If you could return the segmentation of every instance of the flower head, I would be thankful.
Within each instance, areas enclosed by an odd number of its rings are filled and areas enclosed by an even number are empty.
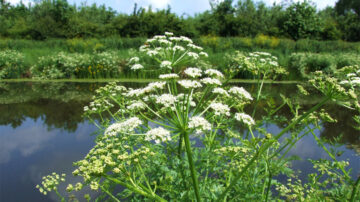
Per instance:
[[[196,134],[200,134],[204,132],[205,131],[211,130],[211,125],[207,120],[202,117],[198,116],[193,116],[195,117],[191,117],[188,124],[188,127],[192,129],[196,129]]]
[[[160,127],[149,130],[146,134],[145,139],[145,140],[150,141],[154,140],[156,144],[160,144],[162,142],[171,141],[170,131],[167,130],[161,127]]]
[[[252,117],[245,113],[236,113],[235,115],[235,119],[241,122],[250,127],[250,126],[255,125],[255,122]]]

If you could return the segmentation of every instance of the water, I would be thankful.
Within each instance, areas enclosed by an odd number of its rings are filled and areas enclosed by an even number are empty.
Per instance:
[[[73,183],[79,179],[70,176],[73,170],[72,163],[83,158],[92,147],[95,136],[91,135],[97,128],[81,117],[83,106],[88,104],[94,91],[106,83],[60,83],[22,82],[20,83],[0,83],[0,201],[8,202],[29,201],[56,201],[56,196],[52,194],[45,196],[41,195],[35,187],[41,181],[41,177],[54,172],[67,174],[67,183]],[[329,141],[337,137],[341,145],[339,149],[345,152],[339,158],[340,160],[349,159],[353,172],[353,177],[359,174],[360,166],[359,158],[360,148],[360,133],[350,127],[353,123],[351,112],[335,105],[331,104],[325,108],[339,121],[335,124],[324,124],[324,128],[320,131],[316,131],[317,136]],[[317,146],[312,136],[307,136],[300,140],[290,154],[300,156],[303,160],[293,161],[293,168],[301,170],[300,178],[305,178],[306,174],[313,171],[312,166],[306,159],[328,158],[327,154]],[[308,108],[320,100],[315,97],[304,99],[298,96],[294,85],[269,85],[264,86],[264,93],[270,96],[274,95],[283,94],[294,99],[301,99],[304,108]],[[266,125],[267,130],[275,135],[285,124],[281,122]],[[255,91],[255,86],[251,84],[238,84],[251,91]],[[285,109],[279,113],[287,118],[291,117],[290,112]],[[82,199],[82,195],[89,190],[85,190],[78,194],[77,198]],[[256,117],[258,118],[265,112],[258,110]],[[134,87],[142,84],[125,84]],[[66,185],[62,185],[59,190],[64,190]],[[273,99],[274,104],[280,99]],[[259,107],[266,104],[261,102]]]

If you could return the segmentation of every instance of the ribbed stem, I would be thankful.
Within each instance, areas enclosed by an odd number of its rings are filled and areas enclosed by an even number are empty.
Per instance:
[[[199,202],[201,201],[200,196],[198,182],[195,168],[192,156],[192,152],[189,138],[189,134],[185,132],[183,135],[184,135],[185,145],[187,155],[190,168],[191,175],[193,183],[193,186],[195,193],[197,201]]]

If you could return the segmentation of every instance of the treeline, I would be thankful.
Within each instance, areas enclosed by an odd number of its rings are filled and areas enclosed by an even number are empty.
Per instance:
[[[210,0],[211,9],[194,16],[179,16],[172,12],[170,6],[166,9],[154,11],[151,7],[147,8],[140,8],[135,4],[133,12],[129,14],[118,13],[111,8],[94,4],[90,6],[83,4],[79,6],[69,4],[66,0],[40,0],[28,5],[21,3],[17,5],[12,5],[5,0],[0,0],[0,37],[5,38],[42,40],[52,38],[99,38],[115,36],[126,37],[149,37],[169,31],[179,34],[197,38],[201,36],[244,37],[252,37],[263,35],[281,38],[289,38],[295,40],[303,39],[360,41],[360,0],[338,0],[335,7],[330,7],[317,11],[315,5],[310,1],[284,3],[267,7],[264,3],[255,3],[251,0],[240,0],[236,2],[232,0],[224,0],[220,4]]]

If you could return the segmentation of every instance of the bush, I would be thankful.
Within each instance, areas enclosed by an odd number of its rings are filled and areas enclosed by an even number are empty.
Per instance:
[[[0,78],[4,79],[19,78],[26,75],[25,74],[24,61],[24,57],[22,53],[16,51],[10,50],[0,51]]]
[[[118,76],[122,69],[121,65],[122,61],[115,52],[106,52],[90,54],[84,53],[67,53],[61,52],[56,55],[40,57],[37,63],[31,69],[34,78],[44,78],[56,79],[61,78],[112,78]]]

